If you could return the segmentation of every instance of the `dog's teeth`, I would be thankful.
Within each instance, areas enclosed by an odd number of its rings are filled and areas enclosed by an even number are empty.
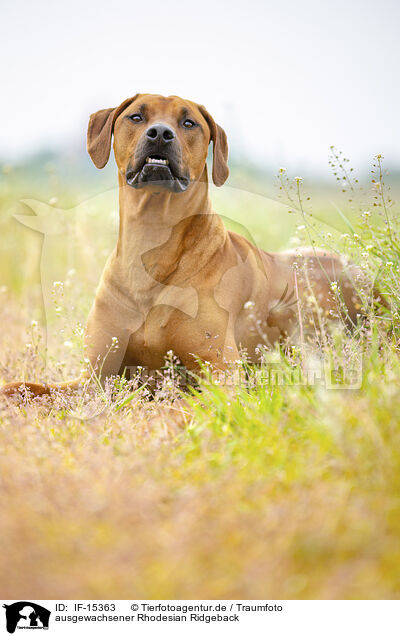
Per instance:
[[[169,165],[169,160],[167,159],[157,159],[149,157],[146,157],[146,163],[158,164],[163,165]]]

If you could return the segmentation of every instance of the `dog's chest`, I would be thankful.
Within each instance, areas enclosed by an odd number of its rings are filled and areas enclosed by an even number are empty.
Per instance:
[[[137,267],[130,273],[129,288],[129,298],[136,310],[140,312],[144,320],[146,319],[152,309],[160,305],[167,306],[181,311],[192,317],[196,315],[198,307],[198,295],[195,287],[181,287],[171,283],[167,284],[154,280],[143,268]]]
[[[169,338],[171,322],[173,318],[174,308],[166,305],[158,305],[153,308],[143,320],[139,328],[131,333],[128,344],[125,359],[125,365],[139,365],[153,369],[159,368],[164,364],[164,359],[171,347],[170,336]]]

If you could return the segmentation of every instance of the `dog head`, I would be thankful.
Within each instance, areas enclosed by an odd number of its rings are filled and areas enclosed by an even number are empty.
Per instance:
[[[164,188],[174,193],[184,192],[192,183],[200,179],[204,171],[209,142],[213,142],[213,162],[212,175],[215,185],[220,186],[226,181],[229,171],[227,164],[228,148],[225,132],[214,120],[204,107],[195,103],[175,96],[167,97],[145,94],[138,94],[122,102],[120,106],[99,111],[91,115],[88,128],[87,139],[88,152],[97,168],[103,168],[109,159],[112,135],[114,135],[114,152],[117,165],[127,184],[134,188]]]

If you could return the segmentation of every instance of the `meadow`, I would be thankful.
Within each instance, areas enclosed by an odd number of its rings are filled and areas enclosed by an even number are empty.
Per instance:
[[[75,396],[0,404],[0,594],[1,598],[81,599],[356,599],[399,598],[400,590],[400,386],[399,328],[400,226],[396,213],[397,181],[386,177],[382,157],[374,158],[369,177],[357,179],[347,160],[332,148],[332,182],[323,183],[297,178],[281,168],[274,179],[234,165],[228,185],[211,191],[214,206],[230,228],[250,236],[259,247],[272,251],[309,244],[335,249],[360,265],[386,296],[391,310],[371,305],[367,290],[362,298],[367,318],[350,330],[339,322],[309,352],[301,347],[263,352],[263,369],[278,369],[279,382],[257,378],[254,370],[248,368],[245,381],[228,387],[211,382],[183,394],[175,379],[173,358],[164,381],[151,400],[145,387],[121,380],[109,384],[104,391],[89,387]],[[41,161],[33,167],[3,165],[0,186],[2,260],[0,264],[0,379],[61,380],[76,376],[84,361],[82,330],[104,262],[115,241],[118,221],[115,176],[111,170],[97,175],[64,172],[54,161]],[[302,373],[322,360],[330,373],[312,375],[313,381],[289,382],[285,373],[298,368]],[[356,378],[332,375],[336,369],[357,371]]]

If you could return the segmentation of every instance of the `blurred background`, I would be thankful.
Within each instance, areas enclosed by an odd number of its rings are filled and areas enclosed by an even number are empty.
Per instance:
[[[396,0],[384,0],[379,3],[368,0],[288,0],[284,3],[261,0],[184,3],[176,0],[144,2],[121,0],[114,4],[92,0],[71,0],[67,3],[55,3],[50,0],[18,0],[1,5],[2,100],[0,104],[1,126],[0,159],[17,162],[40,153],[58,153],[79,159],[90,169],[85,153],[85,132],[89,114],[101,108],[114,106],[137,91],[176,94],[204,104],[228,132],[233,159],[252,162],[262,173],[274,172],[280,165],[297,172],[328,176],[327,158],[330,144],[335,144],[361,168],[366,169],[371,157],[378,152],[382,153],[391,169],[398,170],[400,166],[398,119],[400,48],[398,34],[400,7]]]

